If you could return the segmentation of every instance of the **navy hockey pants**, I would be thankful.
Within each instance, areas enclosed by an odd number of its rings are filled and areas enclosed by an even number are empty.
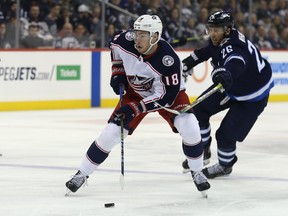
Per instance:
[[[221,123],[216,133],[216,137],[218,148],[223,149],[236,149],[236,141],[242,142],[248,134],[251,129],[256,121],[258,117],[263,111],[266,106],[268,101],[269,95],[260,101],[256,102],[234,101],[231,100],[225,101],[226,97],[226,93],[216,92],[193,108],[195,115],[199,122],[201,128],[209,127],[209,123],[210,117],[224,110],[228,109],[226,114]],[[211,85],[203,94],[210,90],[212,87]]]

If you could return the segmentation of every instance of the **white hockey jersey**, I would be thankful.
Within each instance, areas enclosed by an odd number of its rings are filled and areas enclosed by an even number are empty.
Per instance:
[[[127,31],[115,36],[110,44],[112,64],[123,64],[129,85],[133,90],[143,98],[142,102],[144,102],[148,112],[155,109],[154,102],[155,101],[163,106],[171,106],[179,92],[180,91],[185,89],[185,84],[182,78],[182,64],[180,59],[168,42],[161,40],[158,43],[158,48],[156,52],[150,55],[142,56],[134,47],[133,33],[131,31]]]

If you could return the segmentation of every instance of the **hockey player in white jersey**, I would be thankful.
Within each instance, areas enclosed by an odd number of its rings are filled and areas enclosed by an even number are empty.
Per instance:
[[[124,137],[130,136],[146,115],[152,112],[157,112],[167,121],[173,132],[181,134],[183,151],[187,159],[194,182],[198,190],[202,192],[207,190],[211,187],[202,171],[203,165],[203,147],[201,144],[200,128],[192,110],[187,113],[183,113],[177,116],[166,111],[160,106],[165,106],[178,111],[190,103],[186,93],[183,79],[181,74],[182,68],[182,64],[179,58],[171,46],[165,40],[161,39],[162,27],[162,23],[158,16],[154,15],[141,15],[135,22],[133,31],[122,32],[115,36],[110,44],[112,67],[112,74],[110,84],[116,94],[120,94],[120,85],[124,84],[125,92],[121,105],[117,105],[108,121],[108,123],[98,138],[92,143],[83,159],[78,171],[70,181],[66,182],[66,186],[70,191],[75,192],[80,188],[87,179],[108,156],[114,146],[121,141],[120,131],[121,121],[123,121],[124,129]],[[165,143],[163,143],[163,148],[165,148]]]

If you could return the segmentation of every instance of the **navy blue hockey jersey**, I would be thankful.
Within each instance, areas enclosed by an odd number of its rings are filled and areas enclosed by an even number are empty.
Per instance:
[[[260,100],[269,94],[270,90],[274,85],[271,67],[267,60],[263,58],[259,50],[241,33],[235,29],[232,29],[231,33],[223,39],[218,47],[213,46],[210,38],[209,44],[203,48],[194,50],[191,54],[194,61],[194,66],[201,62],[206,61],[210,58],[212,58],[211,63],[214,68],[219,67],[224,67],[231,72],[233,80],[233,84],[231,88],[225,92],[232,99],[240,101],[258,101]]]

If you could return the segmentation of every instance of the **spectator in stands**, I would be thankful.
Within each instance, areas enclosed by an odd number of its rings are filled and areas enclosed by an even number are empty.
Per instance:
[[[147,10],[150,9],[149,5],[150,1],[148,0],[140,0],[137,7],[137,13],[139,16],[145,14],[146,14]]]
[[[6,24],[2,21],[0,21],[0,48],[2,49],[4,49],[2,48],[7,49],[12,47],[10,39],[6,36]]]
[[[189,41],[191,42],[187,41],[187,43],[185,46],[186,48],[187,46],[187,48],[192,46],[193,47],[197,47],[197,44],[198,42],[196,38],[198,37],[196,30],[195,31],[196,19],[192,17],[191,18],[190,17],[186,23],[184,23],[185,28],[183,32],[183,37],[187,40],[187,38],[193,38],[193,37],[196,39]]]
[[[267,12],[268,12],[270,18],[273,18],[277,13],[278,15],[277,5],[277,1],[275,0],[270,0],[268,3],[268,8]]]
[[[280,15],[275,15],[272,20],[271,23],[272,21],[272,26],[274,26],[277,30],[277,32],[279,35],[283,27],[283,24],[282,26]]]
[[[92,27],[91,25],[92,34],[90,35],[90,39],[95,45],[95,47],[100,47],[101,43],[101,35],[102,31],[101,20],[101,8],[99,4],[97,4],[93,7],[92,14]]]
[[[49,14],[45,17],[44,21],[45,21],[48,27],[49,31],[54,37],[57,36],[59,27],[57,26],[57,22],[60,16],[60,11],[61,9],[59,4],[54,3],[51,7],[50,10]]]
[[[116,31],[115,26],[111,23],[109,24],[108,25],[106,29],[105,42],[105,47],[109,47],[109,43],[114,37]]]
[[[283,19],[283,22],[282,23],[284,27],[288,27],[288,9]]]
[[[281,42],[280,44],[279,37],[277,31],[278,30],[274,27],[271,27],[268,32],[268,40],[270,43],[273,49],[278,49],[283,48]]]
[[[281,17],[283,18],[287,12],[288,8],[288,4],[287,0],[278,0],[277,9],[277,14]]]
[[[283,28],[280,33],[279,43],[281,44],[281,48],[286,49],[288,48],[288,28]]]
[[[171,37],[167,34],[170,39],[177,39],[182,31],[181,27],[188,24],[187,20],[195,18],[195,29],[198,35],[202,35],[205,30],[205,24],[210,13],[217,9],[227,10],[231,12],[235,15],[236,26],[243,26],[241,28],[251,40],[254,33],[258,28],[259,25],[265,27],[268,43],[271,36],[267,34],[270,29],[276,27],[279,40],[281,41],[281,47],[286,46],[285,39],[280,35],[283,29],[288,26],[288,0],[263,0],[253,1],[252,7],[253,13],[249,14],[249,1],[245,0],[230,0],[232,1],[222,0],[215,1],[209,0],[184,0],[180,1],[170,0],[111,0],[110,3],[116,6],[126,10],[138,16],[146,14],[149,9],[153,14],[157,14],[163,21],[163,38],[167,32],[168,27],[173,19],[171,13],[173,8],[181,9],[181,20],[185,22],[175,25],[177,30],[170,28],[169,33],[173,32]],[[91,40],[96,41],[97,47],[99,47],[101,38],[101,3],[89,0],[21,0],[20,17],[21,17],[20,34],[22,39],[27,33],[29,23],[36,22],[39,24],[39,36],[50,40],[52,36],[57,37],[58,33],[62,30],[64,23],[72,23],[74,30],[79,22],[85,25],[86,30],[90,36]],[[12,46],[15,47],[16,23],[16,13],[17,5],[16,0],[0,0],[0,22],[3,17],[6,23],[6,36],[13,39]],[[129,23],[133,22],[136,18],[127,16],[113,8],[106,5],[105,18],[105,23],[113,23],[116,31],[129,28]],[[201,44],[193,43],[189,43],[188,46],[201,46]],[[252,21],[252,25],[255,29],[248,25],[250,19]],[[243,21],[243,15],[247,18]],[[252,17],[248,19],[248,15],[252,15]],[[57,30],[54,26],[57,25]],[[270,44],[273,39],[271,38]]]
[[[11,12],[12,13],[9,13],[8,19],[6,23],[6,37],[10,39],[11,41],[11,46],[14,47],[16,46],[16,35],[15,37],[16,33],[16,25],[17,21],[16,18],[16,14]],[[23,35],[23,31],[22,29],[23,25],[20,21],[19,25],[20,23],[20,35]]]
[[[38,36],[39,32],[39,25],[35,22],[31,22],[28,28],[28,35],[24,37],[21,41],[20,46],[23,48],[42,48],[46,46],[44,39]]]
[[[10,2],[7,0],[2,0],[0,3],[0,19],[5,20],[10,7]]]
[[[82,48],[89,48],[90,46],[90,41],[89,34],[87,32],[85,25],[81,24],[83,23],[78,23],[75,28],[74,33],[75,38],[77,39],[79,43],[79,47]]]
[[[265,27],[261,25],[259,25],[256,34],[254,37],[253,41],[255,45],[256,46],[260,49],[272,49],[272,46],[267,37],[266,30],[265,32]]]
[[[125,19],[126,19],[124,14],[112,7],[107,7],[106,10],[106,19],[107,23],[112,23],[117,30],[117,31],[120,30],[129,28],[128,23]],[[117,7],[120,7],[120,0],[111,0],[111,4],[112,4]]]
[[[238,28],[238,26],[245,26],[245,17],[243,13],[244,12],[239,11],[238,12],[237,11],[235,15],[234,18],[235,16],[234,22],[235,20],[235,27]]]
[[[198,21],[196,26],[195,28],[197,32],[197,35],[203,35],[205,33],[206,25],[207,20],[209,15],[209,12],[207,8],[201,8],[199,12],[197,18],[198,16]]]
[[[73,34],[73,27],[71,23],[65,23],[63,26],[62,30],[60,31],[59,36],[60,37],[56,38],[54,46],[56,48],[68,49],[79,48],[80,46],[79,42],[78,41]]]
[[[35,22],[37,23],[39,27],[39,31],[38,35],[46,40],[48,40],[52,41],[53,37],[49,30],[47,23],[42,19],[39,5],[37,4],[32,4],[30,7],[29,13],[27,18],[22,18],[22,20],[25,26],[25,29],[28,29],[30,25],[30,23]],[[24,36],[27,35],[27,31],[26,34],[24,31]]]
[[[172,39],[178,39],[178,38],[182,37],[182,32],[184,29],[181,22],[180,17],[180,12],[178,8],[176,7],[171,10],[170,16],[167,20],[167,25],[166,27],[169,34]]]
[[[75,28],[78,23],[82,23],[85,27],[88,33],[91,34],[92,32],[91,25],[92,27],[92,21],[91,12],[89,6],[85,5],[86,4],[81,4],[78,8],[78,13],[75,14],[72,18],[71,22],[74,28]]]
[[[262,20],[267,14],[267,10],[268,10],[267,6],[267,2],[264,0],[260,0],[258,6],[257,10],[256,8],[256,13],[258,20]]]
[[[131,13],[135,15],[138,15],[137,11],[138,9],[138,1],[136,0],[127,0],[124,4],[123,8],[130,12]]]
[[[5,21],[5,17],[3,12],[1,11],[1,7],[0,9],[0,22],[4,22]]]
[[[187,22],[189,19],[194,17],[193,10],[192,12],[191,1],[189,0],[184,0],[182,1],[181,10],[182,20],[183,22]]]

